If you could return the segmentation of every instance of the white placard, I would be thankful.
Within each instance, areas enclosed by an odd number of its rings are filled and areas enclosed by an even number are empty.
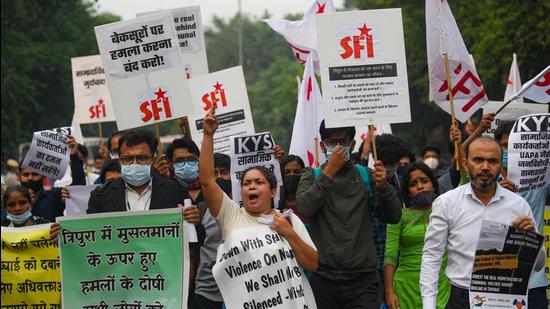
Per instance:
[[[192,138],[199,146],[202,144],[203,132],[203,120],[204,116],[213,104],[217,104],[216,113],[219,122],[219,126],[214,137],[214,151],[223,153],[229,155],[231,152],[231,137],[236,135],[251,134],[255,133],[242,67],[239,66],[193,78],[189,80],[193,98],[194,110],[201,111],[194,116],[189,118],[189,125]]]
[[[402,24],[401,9],[384,9],[363,11],[343,12],[317,15],[317,28],[325,121],[326,127],[338,127],[354,125],[401,123],[411,121],[403,30]]]
[[[49,178],[60,179],[65,175],[65,172],[69,164],[70,155],[70,151],[66,136],[72,134],[73,128],[71,127],[63,127],[50,130],[46,130],[33,133],[33,138],[29,149],[22,164],[23,168],[28,169],[45,176]]]
[[[111,121],[115,121],[115,117],[111,102],[111,99],[105,76],[105,73],[100,55],[92,55],[83,57],[71,58],[75,111],[74,115],[76,123],[80,124],[95,123]]]
[[[368,130],[368,126],[355,126],[356,132],[354,139],[355,141],[355,149],[352,151],[361,151],[359,147],[363,141],[367,138]],[[374,131],[375,135],[390,134],[392,134],[391,124],[386,124],[388,125],[377,125],[374,127]]]
[[[204,30],[201,17],[200,6],[188,6],[190,7],[185,7],[162,11],[163,12],[171,12],[174,20],[175,29],[177,36],[180,51],[183,56],[183,61],[185,69],[185,75],[189,78],[198,76],[208,74],[208,67],[205,43],[204,38]],[[141,16],[152,13],[138,13],[137,16]]]
[[[64,213],[64,216],[85,215],[88,208],[88,203],[91,193],[98,185],[94,184],[92,185],[82,185],[68,186],[66,187],[69,192],[69,197],[66,201],[66,205]]]
[[[534,190],[545,186],[550,180],[550,113],[532,114],[518,118],[513,127],[508,140],[508,177],[517,187],[518,193]]]
[[[279,162],[275,157],[273,153],[273,147],[276,145],[273,138],[269,132],[263,132],[258,134],[234,136],[231,139],[231,169],[232,195],[232,199],[240,205],[243,205],[241,194],[241,182],[244,171],[250,167],[257,166],[262,166],[274,173],[277,181],[277,187],[274,199],[274,205],[278,205],[279,199],[279,189],[282,184],[282,179]]]
[[[227,308],[282,308],[286,309],[305,308],[313,309],[317,308],[311,287],[296,259],[287,240],[267,226],[258,226],[258,227],[235,230],[226,237],[224,242],[218,248],[216,262],[212,270],[216,282],[224,299]]]
[[[156,123],[194,114],[187,79],[183,78],[184,67],[176,37],[172,14],[167,12],[147,15],[131,20],[99,26],[95,28],[97,40],[104,66],[115,113],[118,130],[124,130]]]
[[[483,135],[493,137],[496,129],[501,122],[506,121],[516,121],[519,117],[535,113],[543,113],[548,111],[548,106],[546,105],[527,103],[511,103],[495,116],[494,120],[491,124],[491,128],[487,129]],[[494,101],[490,101],[483,106],[483,114],[492,113],[496,112],[505,102]]]

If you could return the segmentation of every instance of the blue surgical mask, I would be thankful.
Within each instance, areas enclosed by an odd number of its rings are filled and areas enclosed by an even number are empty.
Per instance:
[[[198,162],[196,161],[192,161],[187,162],[178,162],[174,164],[174,171],[176,176],[179,180],[187,183],[197,179],[199,176],[198,166]]]
[[[121,168],[122,176],[126,183],[132,186],[137,187],[142,185],[148,182],[151,178],[151,165],[135,164],[128,165],[122,165]]]
[[[32,216],[30,208],[29,209],[29,210],[24,213],[19,215],[7,213],[7,214],[6,218],[16,225],[21,225],[23,224]]]
[[[327,162],[329,160],[336,147],[338,147],[338,145],[332,147],[326,146],[326,154],[325,154]],[[339,145],[344,149],[346,160],[349,161],[350,159],[350,147],[352,146],[343,146]]]
[[[507,151],[503,151],[502,159],[502,163],[504,168],[507,169],[508,163],[508,153]]]

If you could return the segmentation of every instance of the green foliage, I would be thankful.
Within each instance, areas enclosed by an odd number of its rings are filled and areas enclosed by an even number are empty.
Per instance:
[[[70,58],[98,53],[93,26],[119,20],[115,15],[96,15],[89,3],[76,0],[59,0],[43,1],[21,0],[19,1],[1,1],[1,8],[1,133],[2,150],[14,156],[19,143],[30,141],[33,131],[61,126],[70,124],[73,111],[73,97]]]

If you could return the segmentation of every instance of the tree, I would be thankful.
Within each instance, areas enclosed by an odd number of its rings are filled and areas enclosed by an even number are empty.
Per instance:
[[[73,109],[72,77],[69,58],[99,53],[93,27],[100,24],[118,21],[119,17],[109,14],[97,15],[88,1],[70,0],[37,1],[27,0],[20,1],[2,1],[1,7],[1,133],[2,150],[9,154],[15,155],[19,143],[30,141],[33,131],[69,125],[72,117]]]

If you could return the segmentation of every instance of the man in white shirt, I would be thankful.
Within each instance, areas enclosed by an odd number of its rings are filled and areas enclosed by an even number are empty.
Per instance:
[[[470,308],[468,291],[475,253],[483,220],[490,220],[513,226],[520,229],[536,231],[533,215],[531,209],[526,201],[518,195],[500,186],[496,181],[502,168],[502,148],[496,141],[487,137],[480,137],[467,146],[464,163],[467,169],[471,182],[448,192],[437,198],[433,203],[429,226],[425,238],[420,278],[420,284],[423,301],[423,308],[435,309],[439,274],[442,259],[446,249],[448,256],[448,265],[446,269],[446,274],[452,286],[450,298],[446,309],[463,308]],[[542,246],[535,264],[535,271],[544,267],[545,252]]]

